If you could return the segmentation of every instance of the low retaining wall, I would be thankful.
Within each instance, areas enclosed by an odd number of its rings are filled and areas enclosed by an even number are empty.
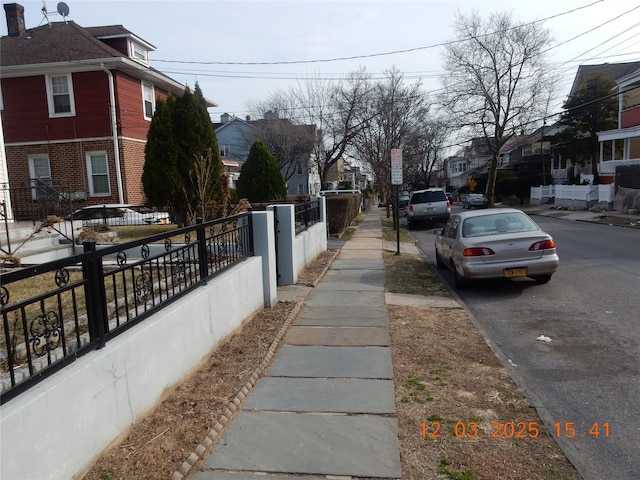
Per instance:
[[[157,403],[164,391],[178,382],[202,361],[213,348],[263,306],[262,257],[252,257],[217,277],[108,343],[104,348],[83,357],[3,406],[1,422],[2,458],[0,477],[7,480],[32,478],[40,480],[70,478],[86,469],[95,457]]]

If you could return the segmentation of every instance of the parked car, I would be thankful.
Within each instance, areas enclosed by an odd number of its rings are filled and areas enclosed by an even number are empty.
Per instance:
[[[403,209],[407,207],[409,203],[410,199],[410,196],[408,195],[403,195],[399,197],[399,200],[398,205],[400,209]]]
[[[411,192],[409,202],[405,210],[405,214],[407,219],[407,224],[409,229],[413,228],[417,223],[436,222],[446,222],[449,218],[451,214],[451,204],[446,195],[443,189],[431,188],[429,189],[419,190]]]
[[[469,208],[487,208],[488,204],[488,199],[482,194],[470,193],[463,196],[462,203],[462,209]]]
[[[514,278],[529,277],[541,284],[548,282],[558,267],[559,263],[555,242],[551,236],[545,232],[527,215],[520,210],[509,208],[499,208],[487,210],[462,212],[452,215],[442,230],[436,231],[435,250],[437,267],[452,270],[456,288],[464,288],[470,280],[496,278]]]
[[[147,207],[127,204],[106,204],[88,206],[77,210],[64,218],[67,220],[82,221],[83,226],[102,224],[112,226],[134,225],[165,224],[170,223],[170,215],[166,212],[157,212],[152,209]]]

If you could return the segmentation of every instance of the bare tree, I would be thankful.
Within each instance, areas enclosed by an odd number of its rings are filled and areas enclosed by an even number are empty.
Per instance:
[[[295,113],[297,109],[294,96],[283,91],[276,91],[265,101],[253,102],[248,106],[257,119],[249,121],[257,130],[250,133],[252,137],[246,139],[249,144],[260,138],[267,146],[276,159],[281,169],[282,174],[286,181],[290,180],[300,168],[304,171],[308,170],[310,157],[314,149],[316,138],[314,125],[296,124],[295,119]]]
[[[482,19],[476,11],[469,15],[458,14],[455,24],[455,40],[445,46],[444,105],[457,119],[457,128],[468,127],[472,135],[484,137],[492,154],[489,166],[489,177],[486,189],[486,197],[493,205],[499,151],[511,134],[524,129],[537,120],[543,118],[549,95],[553,90],[552,73],[545,63],[545,52],[551,42],[549,32],[536,23],[524,24],[514,21],[510,14],[500,13],[490,15],[488,19]]]
[[[424,146],[420,139],[428,124],[429,106],[419,81],[409,86],[405,86],[402,74],[395,68],[386,72],[386,79],[376,84],[368,97],[367,109],[361,111],[360,121],[362,125],[354,139],[354,144],[358,157],[370,166],[375,175],[378,188],[386,199],[391,195],[390,161],[391,149],[398,148],[403,149],[403,162],[405,169],[409,165],[421,163],[424,159]]]
[[[339,161],[352,144],[355,137],[364,126],[362,121],[363,112],[366,108],[366,100],[369,93],[369,77],[363,67],[357,71],[350,74],[347,80],[335,83],[327,79],[313,78],[308,78],[299,82],[296,88],[292,89],[292,94],[296,104],[295,117],[300,125],[316,125],[314,148],[312,159],[323,184],[326,180],[328,169]]]
[[[410,137],[404,148],[407,158],[404,169],[406,181],[410,190],[430,187],[435,185],[437,181],[434,174],[442,165],[442,155],[448,142],[450,131],[449,122],[442,118],[434,118],[430,117],[422,127]]]

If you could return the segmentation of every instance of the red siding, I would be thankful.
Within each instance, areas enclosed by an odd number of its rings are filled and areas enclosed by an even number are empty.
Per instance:
[[[621,112],[621,123],[620,128],[626,128],[640,125],[640,105],[635,107],[625,110]]]
[[[118,99],[118,118],[120,129],[120,134],[126,137],[146,140],[151,121],[144,118],[142,88],[142,84],[141,80],[117,71],[116,78],[116,88]],[[166,98],[166,91],[159,91],[156,87],[155,92],[156,97]]]
[[[3,79],[2,86],[5,110],[3,116],[6,143],[65,140],[69,139],[102,137],[111,135],[108,85],[106,73],[102,72],[74,73],[72,77],[76,115],[71,117],[63,117],[49,118],[45,80],[44,76]]]

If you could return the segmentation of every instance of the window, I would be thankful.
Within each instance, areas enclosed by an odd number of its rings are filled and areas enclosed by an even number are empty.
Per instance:
[[[223,157],[227,157],[227,159],[230,155],[230,146],[228,145],[221,145],[220,148],[220,155]]]
[[[89,185],[90,195],[95,196],[103,196],[110,195],[110,191],[108,165],[106,152],[91,152],[86,154],[87,162],[87,170],[89,181]]]
[[[131,45],[131,56],[135,59],[140,61],[146,64],[148,63],[148,50],[139,44],[132,42]]]
[[[299,175],[302,175],[303,173],[303,165],[301,163],[297,163],[296,173]]]
[[[55,76],[46,76],[47,97],[50,117],[63,116],[75,116],[75,109],[73,91],[72,78],[70,74]]]
[[[144,118],[148,120],[152,119],[155,109],[155,104],[154,89],[153,85],[147,83],[143,83],[142,86],[143,99],[144,111]]]
[[[297,189],[297,193],[299,194],[303,194],[305,193],[304,188],[304,184],[298,184]]]
[[[47,187],[51,186],[51,173],[49,159],[47,155],[36,155],[28,157],[30,181],[32,187],[32,198],[35,200],[47,190]]]

